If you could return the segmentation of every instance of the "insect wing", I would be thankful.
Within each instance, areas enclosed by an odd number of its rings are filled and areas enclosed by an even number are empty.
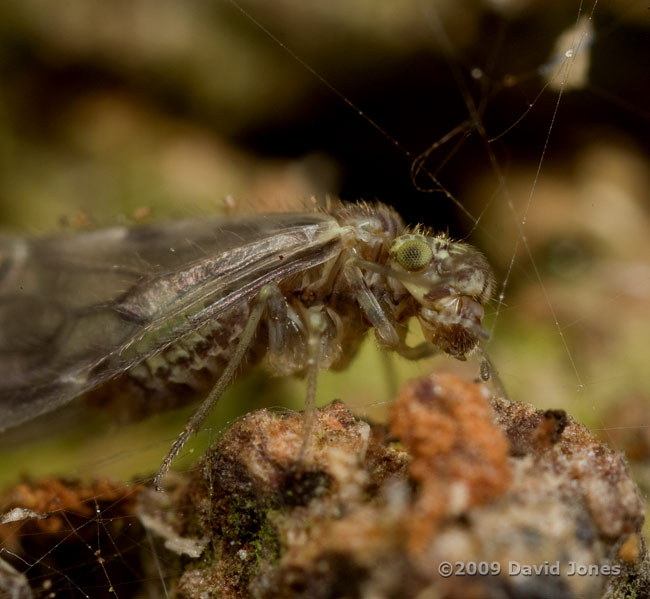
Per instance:
[[[249,301],[265,283],[281,280],[325,261],[340,252],[340,226],[325,213],[257,215],[232,219],[214,217],[132,229],[123,228],[43,238],[0,237],[0,431],[62,406],[80,394],[117,375],[189,333],[238,302]]]

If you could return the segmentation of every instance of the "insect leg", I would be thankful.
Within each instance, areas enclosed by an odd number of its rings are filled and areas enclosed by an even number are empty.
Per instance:
[[[399,355],[409,360],[415,361],[441,353],[439,349],[431,343],[424,341],[413,347],[408,346],[404,341],[401,341],[399,345],[395,350]]]
[[[305,416],[305,420],[302,445],[299,454],[299,462],[303,459],[307,449],[315,414],[315,402],[317,386],[317,381],[320,363],[322,343],[322,338],[325,331],[326,323],[320,306],[313,306],[309,311],[307,319],[308,336],[307,343],[307,380],[305,406],[304,412]]]
[[[174,443],[164,459],[160,468],[154,479],[154,486],[157,491],[162,489],[162,480],[169,469],[171,464],[191,435],[195,433],[212,410],[230,383],[237,369],[241,363],[254,337],[265,310],[268,298],[271,292],[268,286],[264,286],[255,299],[247,323],[240,336],[232,355],[220,377],[208,395],[186,424],[184,429]]]
[[[362,310],[375,329],[378,337],[385,346],[391,349],[397,348],[400,344],[400,337],[395,327],[373,293],[369,289],[364,280],[360,269],[358,265],[360,261],[355,258],[347,262],[343,268],[344,276],[355,292],[356,297]]]
[[[389,401],[396,396],[398,389],[398,385],[394,362],[392,358],[392,355],[387,352],[380,352],[380,353],[386,385],[388,392],[387,398]]]
[[[277,353],[281,353],[287,346],[289,342],[289,334],[287,328],[289,320],[289,309],[285,298],[279,288],[275,285],[268,285],[268,296],[267,305],[269,341],[269,354],[273,355]]]
[[[389,315],[381,306],[377,299],[365,283],[359,266],[363,266],[365,262],[354,257],[344,267],[344,272],[348,282],[356,292],[356,296],[362,310],[372,324],[381,340],[388,348],[394,350],[400,355],[410,360],[418,360],[440,352],[432,343],[424,342],[414,347],[409,347],[398,332]]]
[[[304,352],[301,356],[301,363],[306,365],[306,395],[304,412],[305,418],[303,440],[299,453],[299,460],[302,460],[306,452],[315,414],[315,399],[317,387],[317,379],[321,361],[322,341],[327,325],[322,305],[314,305],[308,309],[302,320],[306,330],[306,363],[302,361],[304,357]],[[295,343],[295,331],[290,331],[291,323],[290,309],[285,298],[276,286],[269,285],[267,305],[269,340],[269,354],[272,358],[276,355],[279,363],[290,362],[292,358],[288,359],[282,355],[287,352],[287,347]],[[301,338],[305,332],[300,332]]]

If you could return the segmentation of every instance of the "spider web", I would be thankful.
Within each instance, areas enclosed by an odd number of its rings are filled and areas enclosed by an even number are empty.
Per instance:
[[[486,348],[511,398],[546,407],[562,408],[600,432],[608,443],[624,451],[650,434],[647,410],[650,388],[643,375],[647,352],[650,269],[647,258],[648,221],[644,190],[649,115],[642,100],[648,73],[633,44],[645,6],[636,1],[622,7],[596,0],[556,9],[514,2],[495,2],[481,7],[484,20],[472,21],[441,3],[415,2],[408,7],[419,15],[424,51],[411,62],[402,58],[408,52],[394,40],[395,63],[410,65],[399,78],[393,65],[371,67],[352,56],[343,76],[336,75],[336,60],[314,59],[311,42],[294,31],[281,15],[304,10],[277,3],[275,16],[257,2],[230,2],[228,18],[256,44],[298,68],[310,82],[303,98],[306,113],[327,102],[340,106],[328,114],[339,138],[348,140],[353,152],[369,151],[364,160],[351,160],[346,168],[363,172],[356,178],[340,171],[342,198],[393,201],[407,220],[450,229],[454,237],[466,237],[485,251],[497,270],[497,296],[487,315],[491,336]],[[15,582],[9,597],[27,597],[23,577],[28,577],[35,597],[170,597],[173,576],[180,564],[162,550],[161,536],[144,527],[131,506],[140,482],[146,482],[188,411],[125,429],[101,429],[113,444],[107,455],[104,444],[83,440],[86,456],[69,470],[57,462],[32,471],[71,475],[75,481],[47,480],[14,488],[34,512],[13,514],[0,556],[6,561],[5,579]],[[318,397],[324,402],[344,393],[359,398],[361,412],[375,416],[385,404],[351,367],[345,374],[323,375]],[[182,470],[248,404],[226,409],[209,424],[178,465]],[[267,128],[253,128],[238,138],[243,146],[264,154],[279,144],[278,130],[286,129],[288,117]],[[334,145],[315,131],[311,146],[282,147],[278,153],[298,158],[311,153],[331,164]],[[129,472],[146,474],[127,486],[77,481],[106,475],[126,481]],[[490,43],[474,46],[467,40],[477,25],[489,27]],[[233,397],[259,394],[261,383],[255,377],[240,384]],[[3,468],[15,476],[33,449],[26,447]],[[476,377],[478,361],[465,366],[445,363],[443,367]],[[432,365],[400,365],[401,376],[427,372]],[[353,79],[373,80],[370,91],[361,94]],[[370,343],[359,360],[377,360]],[[281,386],[282,392],[301,397],[303,389]],[[321,14],[324,38],[333,22]],[[153,557],[149,572],[142,563],[142,553]],[[366,137],[366,146],[349,142],[356,136]],[[579,62],[587,55],[593,63],[587,68]],[[399,87],[418,78],[412,89]],[[411,106],[415,118],[402,116]],[[386,160],[395,166],[385,174]],[[582,81],[575,72],[589,73]],[[79,438],[67,443],[78,448]]]

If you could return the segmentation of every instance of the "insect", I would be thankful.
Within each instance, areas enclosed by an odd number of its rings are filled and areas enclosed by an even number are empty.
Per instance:
[[[95,401],[104,394],[121,394],[132,416],[184,403],[210,391],[169,452],[155,481],[157,486],[186,440],[196,431],[234,377],[264,358],[272,371],[282,375],[299,373],[307,376],[307,415],[313,406],[319,368],[344,368],[358,349],[364,333],[373,327],[380,346],[414,360],[441,350],[461,360],[488,334],[482,327],[483,306],[493,292],[494,280],[486,258],[476,248],[422,228],[408,229],[393,209],[381,204],[337,203],[326,210],[298,213],[206,218],[135,228],[120,228],[41,238],[0,237],[0,430],[12,427],[64,405],[82,394]],[[407,320],[417,317],[427,342],[412,348],[406,345]]]

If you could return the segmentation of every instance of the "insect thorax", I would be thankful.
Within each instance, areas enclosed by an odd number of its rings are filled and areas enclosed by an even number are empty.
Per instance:
[[[394,209],[383,204],[372,205],[362,202],[353,204],[341,204],[333,209],[332,214],[337,221],[344,227],[349,227],[351,231],[351,242],[357,255],[365,260],[382,263],[386,261],[390,247],[395,238],[403,232],[405,228],[404,222]]]

